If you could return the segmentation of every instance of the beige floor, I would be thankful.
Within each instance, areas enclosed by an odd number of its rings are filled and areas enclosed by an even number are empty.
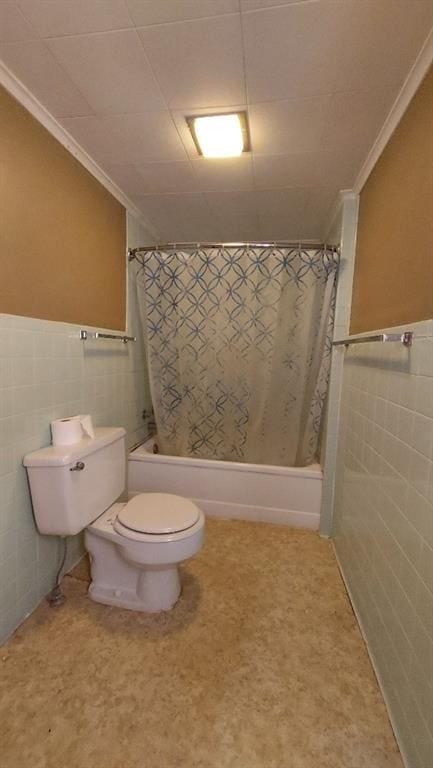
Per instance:
[[[152,617],[95,604],[86,597],[87,568],[80,566],[63,582],[69,600],[59,609],[41,605],[1,650],[0,768],[401,768],[401,763],[379,690],[337,569],[331,546],[313,533],[291,530],[280,526],[209,520],[205,550],[183,569],[184,591],[173,612]]]

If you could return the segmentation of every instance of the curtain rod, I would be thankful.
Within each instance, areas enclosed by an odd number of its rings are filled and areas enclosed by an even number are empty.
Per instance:
[[[264,248],[275,247],[279,247],[309,249],[313,248],[319,250],[324,250],[339,253],[338,246],[332,246],[322,243],[295,241],[277,241],[267,242],[249,241],[247,242],[230,242],[226,243],[222,242],[184,242],[157,244],[142,246],[128,249],[128,261],[133,260],[137,254],[145,252],[197,248],[234,248],[251,246]]]

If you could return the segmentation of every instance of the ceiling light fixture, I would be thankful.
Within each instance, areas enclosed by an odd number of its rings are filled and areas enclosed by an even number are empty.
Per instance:
[[[206,158],[219,158],[240,156],[244,152],[249,151],[250,147],[246,112],[238,112],[240,113],[221,114],[187,117],[186,119],[199,154]]]

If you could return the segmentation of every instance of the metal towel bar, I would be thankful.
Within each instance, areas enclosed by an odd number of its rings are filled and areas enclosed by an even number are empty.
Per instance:
[[[106,339],[119,340],[126,344],[129,342],[135,342],[137,337],[131,336],[115,334],[104,333],[98,331],[92,332],[85,330],[80,330],[79,338],[82,340],[99,339]]]
[[[397,342],[402,344],[407,347],[412,346],[413,336],[413,331],[406,331],[401,333],[383,333],[360,337],[349,337],[344,339],[331,342],[333,346],[347,346],[355,344],[366,343],[379,342],[383,343],[388,342]]]

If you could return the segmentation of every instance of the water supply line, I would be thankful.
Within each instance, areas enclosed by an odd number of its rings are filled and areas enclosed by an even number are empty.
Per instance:
[[[51,607],[57,607],[65,603],[66,597],[62,590],[60,585],[63,569],[66,561],[67,553],[67,537],[59,537],[62,544],[62,551],[61,562],[56,575],[54,588],[53,588],[46,599]]]

